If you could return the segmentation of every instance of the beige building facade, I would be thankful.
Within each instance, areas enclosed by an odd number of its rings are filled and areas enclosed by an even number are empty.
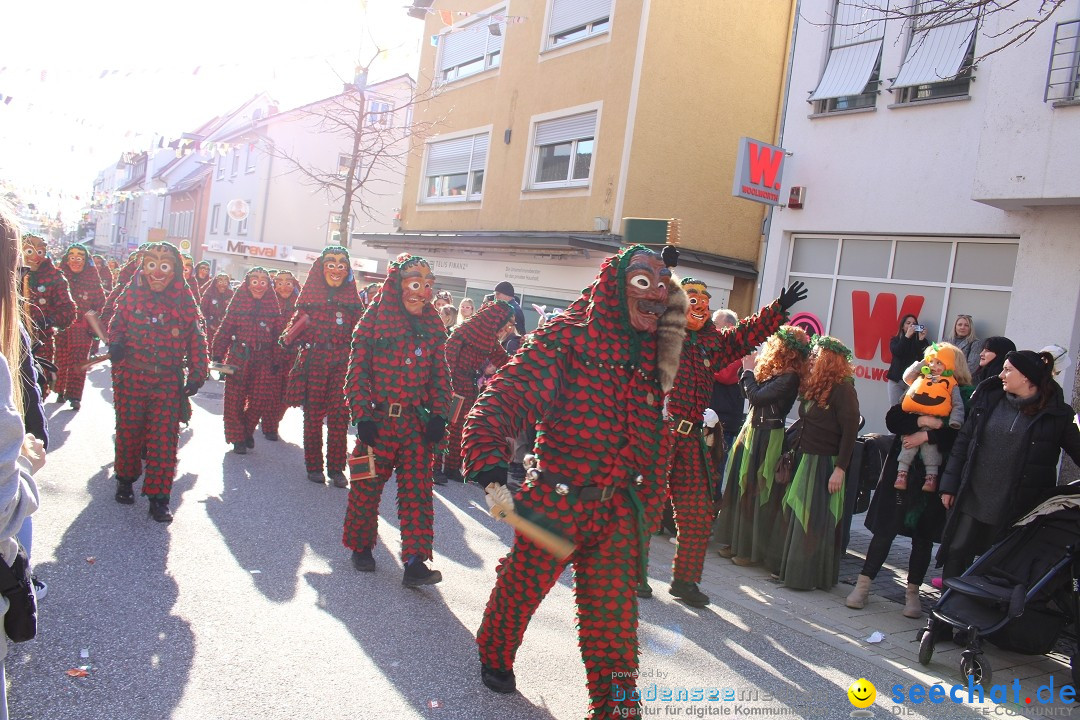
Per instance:
[[[602,257],[619,249],[624,217],[680,218],[683,270],[710,283],[716,307],[729,304],[742,311],[751,310],[764,213],[761,205],[730,196],[739,137],[748,136],[772,142],[777,132],[793,2],[743,4],[644,0],[511,0],[501,3],[436,0],[428,10],[413,6],[412,14],[424,14],[429,42],[421,56],[420,78],[429,77],[441,88],[436,98],[417,108],[417,119],[433,123],[434,131],[417,139],[405,176],[399,233],[365,235],[367,245],[385,249],[390,256],[409,250],[431,259],[443,285],[477,298],[503,279],[513,281],[526,309],[538,299],[549,305],[571,300],[592,279]]]

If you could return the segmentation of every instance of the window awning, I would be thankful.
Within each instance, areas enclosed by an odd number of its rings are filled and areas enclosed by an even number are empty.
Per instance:
[[[831,50],[826,68],[817,88],[811,96],[809,100],[822,100],[862,94],[869,81],[880,56],[882,47],[882,39],[838,48]]]
[[[973,38],[977,23],[977,20],[967,20],[921,30],[914,34],[903,64],[894,82],[892,87],[907,87],[937,83],[951,80],[958,75]]]

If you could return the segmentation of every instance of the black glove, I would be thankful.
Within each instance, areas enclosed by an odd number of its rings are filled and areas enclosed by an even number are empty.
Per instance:
[[[427,443],[438,443],[444,438],[445,434],[446,422],[444,418],[436,415],[431,417],[428,422],[424,434],[424,438]]]
[[[789,287],[782,291],[778,299],[782,309],[786,311],[790,309],[796,303],[806,298],[808,294],[802,281],[795,281]]]
[[[189,379],[186,383],[183,389],[184,395],[188,397],[194,396],[204,384],[205,380],[199,380]]]
[[[357,423],[357,436],[366,446],[374,446],[378,435],[378,425],[375,421],[365,420]]]
[[[127,356],[127,350],[126,345],[120,342],[114,342],[109,344],[109,352],[110,360],[114,363],[121,361]]]
[[[670,268],[676,267],[678,265],[679,253],[680,255],[678,248],[672,245],[665,245],[661,252],[661,257],[665,265]]]
[[[498,467],[492,467],[479,472],[475,477],[474,481],[484,488],[493,483],[504,486],[507,484],[507,469]]]

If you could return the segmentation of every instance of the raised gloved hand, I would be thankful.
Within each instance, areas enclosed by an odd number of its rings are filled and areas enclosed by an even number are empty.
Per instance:
[[[378,425],[375,421],[365,420],[357,423],[357,437],[367,446],[374,446],[378,435]]]
[[[501,485],[497,483],[493,483],[485,486],[485,499],[490,510],[494,511],[495,506],[498,505],[505,511],[512,511],[514,508],[514,503],[511,492],[505,485]]]
[[[505,468],[496,467],[492,467],[479,472],[475,478],[475,480],[481,487],[488,488],[491,484],[505,486],[507,481],[507,472]]]
[[[712,428],[719,422],[719,418],[716,412],[711,408],[707,407],[704,411],[703,416],[703,423],[705,427]]]
[[[189,379],[186,383],[183,390],[185,396],[190,397],[195,395],[203,385],[205,381],[201,380]]]
[[[425,441],[429,443],[439,443],[445,436],[446,421],[442,416],[435,415],[430,418],[427,423],[424,434]]]
[[[670,268],[676,267],[678,264],[679,255],[680,255],[678,248],[673,245],[665,245],[661,252],[661,257],[665,265]]]
[[[778,299],[782,309],[786,311],[790,309],[796,303],[806,298],[808,294],[802,281],[795,281],[789,287],[782,291]]]
[[[127,349],[125,344],[120,342],[114,342],[109,344],[109,352],[110,360],[115,363],[123,360],[127,355]]]

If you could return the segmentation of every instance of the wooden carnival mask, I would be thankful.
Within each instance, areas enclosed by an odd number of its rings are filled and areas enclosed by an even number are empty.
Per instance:
[[[141,274],[146,280],[152,292],[163,292],[173,281],[177,273],[176,263],[177,259],[175,255],[163,247],[150,247],[142,251],[141,264]]]
[[[700,331],[711,316],[710,302],[711,296],[705,284],[699,281],[684,281],[682,287],[688,298],[687,321],[687,330]]]
[[[247,281],[248,288],[252,296],[256,299],[261,299],[270,287],[270,278],[268,273],[260,271],[256,271],[249,274]]]
[[[186,280],[190,282],[192,280],[194,269],[194,262],[192,258],[185,256],[181,256],[181,258],[183,269],[183,275]]]
[[[401,284],[402,302],[407,312],[412,315],[421,315],[425,305],[431,302],[435,278],[426,262],[415,262],[404,269],[401,274]]]
[[[29,268],[36,271],[47,256],[47,246],[44,240],[36,236],[27,236],[22,243],[24,263]]]
[[[71,272],[78,274],[84,270],[87,260],[87,253],[79,248],[73,247],[68,249],[66,256],[66,263]]]
[[[275,277],[273,281],[274,289],[278,296],[282,299],[287,299],[293,295],[295,287],[295,279],[291,274],[284,272],[280,272]]]
[[[350,267],[348,256],[344,253],[328,252],[323,255],[322,260],[323,274],[327,285],[334,288],[342,286],[348,276]]]
[[[639,251],[632,254],[626,269],[625,280],[627,310],[632,327],[637,331],[652,333],[656,331],[659,318],[667,309],[668,288],[667,283],[671,273],[658,254],[650,251]]]

